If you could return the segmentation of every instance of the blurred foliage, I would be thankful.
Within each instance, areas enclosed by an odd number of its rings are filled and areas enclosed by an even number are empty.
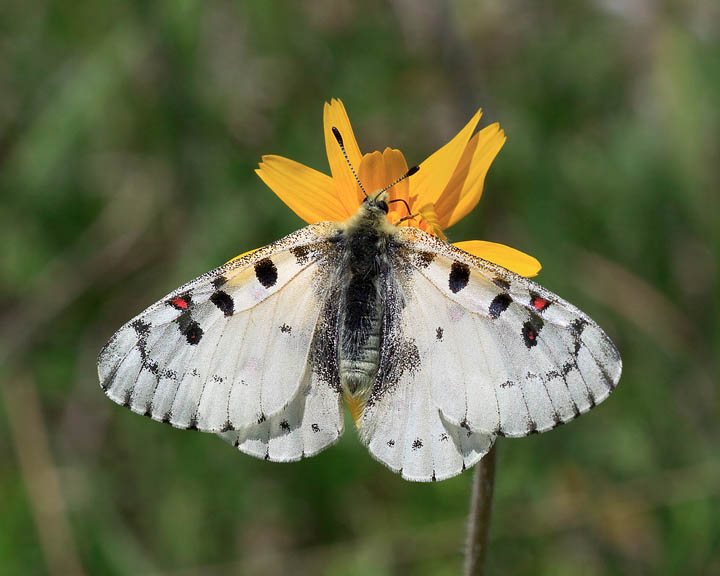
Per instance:
[[[589,313],[607,330],[622,352],[625,368],[620,388],[606,404],[567,427],[523,440],[501,440],[489,568],[493,574],[720,574],[720,428],[718,388],[718,186],[720,74],[720,10],[714,0],[670,1],[491,2],[390,0],[383,2],[178,0],[151,2],[53,2],[6,0],[0,7],[0,308],[2,316],[0,422],[0,573],[7,574],[447,574],[459,573],[471,473],[432,486],[407,483],[370,458],[349,425],[342,443],[307,461],[281,466],[238,454],[214,436],[177,431],[132,414],[105,399],[96,381],[95,354],[120,324],[179,284],[241,253],[291,232],[302,224],[252,173],[263,153],[279,153],[327,172],[321,124],[323,100],[340,96],[349,110],[362,150],[400,147],[410,163],[419,162],[456,132],[479,105],[486,111],[481,124],[500,121],[509,138],[487,178],[484,197],[475,212],[449,232],[452,240],[487,239],[517,247],[539,258],[544,267],[539,280]]]

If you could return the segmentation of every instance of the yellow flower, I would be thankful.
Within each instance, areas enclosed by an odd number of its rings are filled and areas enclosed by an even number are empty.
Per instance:
[[[301,218],[309,224],[322,221],[342,221],[354,214],[363,201],[364,196],[332,132],[334,126],[342,136],[347,156],[368,193],[381,189],[409,171],[403,152],[388,148],[363,155],[358,147],[345,108],[340,100],[334,99],[324,107],[325,144],[332,177],[287,158],[271,155],[264,156],[256,172],[268,187]],[[496,122],[473,134],[482,113],[479,109],[465,127],[449,142],[421,163],[417,173],[389,189],[390,200],[402,199],[406,202],[392,202],[387,217],[394,224],[416,227],[444,239],[443,231],[457,222],[474,208],[482,195],[484,179],[491,163],[505,142],[505,135]],[[507,246],[486,241],[467,241],[454,244],[458,248],[527,277],[535,276],[542,266],[535,258]],[[415,217],[400,222],[406,215]]]

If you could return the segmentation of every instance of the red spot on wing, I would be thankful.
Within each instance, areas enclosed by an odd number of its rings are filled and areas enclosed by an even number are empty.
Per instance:
[[[187,309],[188,308],[188,304],[187,300],[181,297],[176,297],[170,300],[171,305],[178,309],[183,310]]]
[[[530,330],[528,330],[527,336],[530,341],[535,340],[536,335],[534,331]]]
[[[535,296],[532,301],[532,304],[534,308],[538,311],[542,311],[546,309],[549,305],[549,302],[545,299],[539,296]]]

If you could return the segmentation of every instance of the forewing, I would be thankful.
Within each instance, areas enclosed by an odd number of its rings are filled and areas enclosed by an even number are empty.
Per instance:
[[[168,295],[122,327],[100,353],[98,368],[101,385],[111,399],[137,412],[178,427],[217,432],[244,428],[282,412],[292,403],[306,379],[313,336],[330,281],[328,268],[325,264],[332,246],[328,239],[334,231],[331,224],[315,224],[203,275]]]
[[[397,283],[404,271],[394,267],[384,282],[387,289],[383,322],[383,343],[378,374],[360,421],[360,436],[373,456],[394,471],[401,473],[405,479],[416,481],[432,481],[445,479],[456,475],[477,462],[492,446],[495,436],[490,433],[474,431],[444,417],[432,396],[433,382],[436,373],[431,367],[434,343],[417,332],[425,329],[424,320],[415,316],[414,294],[407,292],[408,282]]]
[[[622,366],[620,357],[613,343],[591,319],[572,305],[528,279],[466,253],[418,229],[402,229],[395,259],[398,267],[407,267],[396,275],[404,279],[405,307],[401,315],[413,329],[411,333],[425,353],[422,369],[431,384],[431,397],[447,420],[468,430],[515,437],[546,431],[583,413],[604,400],[618,383]]]

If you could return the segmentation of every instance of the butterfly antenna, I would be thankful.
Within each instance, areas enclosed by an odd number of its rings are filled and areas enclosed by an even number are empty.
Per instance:
[[[347,163],[352,173],[360,187],[366,198],[368,198],[368,195],[352,165],[344,147],[343,140],[338,129],[334,125],[331,129],[337,141]]]
[[[388,204],[396,203],[397,202],[402,202],[406,207],[409,215],[411,212],[409,205],[405,200],[401,198],[398,198],[393,200],[388,201]]]
[[[376,196],[388,190],[400,182],[418,172],[420,167],[416,165],[410,168],[406,173],[384,188],[378,192]],[[410,211],[408,206],[408,212]]]

